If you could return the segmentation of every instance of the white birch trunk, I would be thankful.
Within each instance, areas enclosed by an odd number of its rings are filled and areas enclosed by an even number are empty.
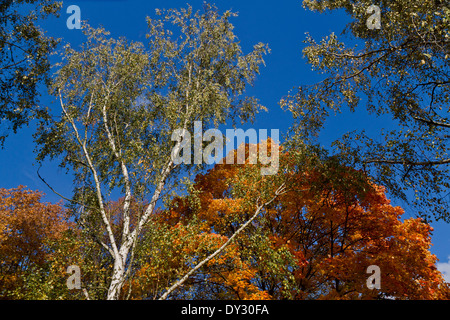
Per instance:
[[[125,267],[122,261],[122,259],[118,258],[120,259],[115,259],[112,277],[110,285],[108,289],[107,300],[117,300],[119,297],[119,295],[125,279]]]

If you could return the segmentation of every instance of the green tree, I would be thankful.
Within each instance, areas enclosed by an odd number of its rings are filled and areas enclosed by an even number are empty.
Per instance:
[[[353,1],[349,0],[304,0],[303,5],[307,8],[321,12],[329,10],[345,10],[352,18],[342,34],[353,44],[346,44],[334,33],[318,42],[308,35],[303,53],[313,68],[324,75],[323,81],[310,86],[302,86],[283,99],[280,105],[292,111],[297,123],[296,133],[304,139],[315,137],[331,112],[341,112],[346,106],[352,111],[365,104],[369,114],[391,116],[394,121],[393,130],[383,132],[384,139],[368,136],[364,131],[349,133],[334,143],[336,149],[348,158],[348,164],[362,168],[376,178],[378,183],[387,187],[391,194],[408,202],[415,207],[419,215],[428,220],[432,218],[450,220],[448,201],[449,191],[449,131],[450,126],[449,107],[450,80],[449,76],[450,40],[449,26],[450,10],[442,1],[427,0],[421,1],[407,0],[381,1],[374,3],[370,0]],[[373,4],[378,5],[381,11],[381,29],[368,28],[367,21],[372,14],[368,8]],[[413,199],[407,196],[411,191],[415,194]]]
[[[14,133],[22,126],[28,123],[30,117],[43,114],[44,109],[39,108],[39,85],[44,84],[49,80],[48,73],[50,68],[49,59],[50,54],[57,44],[57,40],[46,36],[37,23],[50,15],[58,15],[61,4],[52,0],[3,0],[0,5],[0,122],[4,127],[0,135],[0,142],[2,146],[11,128]]]
[[[64,60],[52,83],[52,93],[58,98],[62,112],[61,116],[43,120],[35,136],[39,147],[38,160],[58,159],[62,167],[73,169],[75,189],[71,202],[80,219],[93,216],[104,225],[107,238],[96,236],[97,241],[113,257],[113,268],[106,298],[118,299],[130,269],[133,253],[140,240],[140,234],[154,212],[157,203],[179,182],[185,168],[174,164],[171,155],[173,148],[172,134],[177,128],[192,131],[194,121],[201,120],[204,124],[217,126],[231,120],[250,121],[261,108],[255,98],[244,96],[245,89],[259,72],[267,47],[260,43],[248,54],[243,54],[229,20],[237,15],[229,11],[220,14],[214,6],[204,5],[204,13],[194,12],[191,7],[179,10],[157,11],[158,19],[148,18],[148,46],[122,39],[111,39],[103,29],[84,28],[87,40],[78,51],[66,45],[63,54]],[[113,191],[123,194],[120,231],[113,230],[113,221],[106,208],[107,199]],[[137,201],[148,199],[148,205],[132,217],[131,202],[133,198]],[[180,143],[175,143],[175,151],[180,151]]]

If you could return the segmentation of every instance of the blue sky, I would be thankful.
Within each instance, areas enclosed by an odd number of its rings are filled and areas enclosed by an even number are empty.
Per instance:
[[[215,4],[221,10],[231,9],[240,15],[232,21],[244,52],[250,51],[253,45],[259,42],[268,43],[272,53],[265,57],[266,63],[249,94],[256,96],[270,111],[258,115],[253,128],[279,129],[281,134],[286,132],[292,121],[290,113],[282,111],[278,104],[279,100],[293,88],[302,84],[310,84],[320,80],[319,76],[314,72],[302,57],[302,51],[306,31],[318,40],[332,32],[339,34],[347,22],[348,17],[342,12],[324,13],[314,13],[303,8],[301,0],[266,1],[244,0],[216,0]],[[153,16],[156,8],[176,8],[185,7],[188,2],[196,9],[201,9],[204,0],[115,0],[74,0],[64,2],[60,18],[52,18],[42,24],[50,36],[59,37],[75,46],[83,40],[82,31],[74,29],[70,30],[66,27],[66,21],[70,15],[65,12],[70,5],[78,5],[81,10],[81,19],[95,27],[101,25],[111,32],[112,37],[126,36],[128,39],[145,42],[146,26],[145,16]],[[11,188],[24,185],[33,190],[40,190],[46,193],[45,201],[57,202],[59,198],[40,181],[36,173],[35,155],[33,151],[35,147],[32,138],[35,126],[31,125],[6,139],[5,149],[0,150],[0,187]],[[386,127],[386,123],[376,119],[362,110],[353,114],[345,113],[329,119],[323,129],[320,142],[326,145],[346,132],[359,129],[366,129],[369,133],[378,134],[381,127]],[[439,268],[450,273],[450,238],[446,235],[450,230],[450,224],[442,223],[433,223],[434,230],[432,251],[441,261]],[[70,196],[72,185],[71,177],[53,163],[46,163],[41,170],[41,175],[57,190],[64,195]],[[41,102],[50,106],[53,99],[44,95]],[[411,217],[414,213],[406,211],[405,218]],[[392,202],[397,205],[401,203]]]

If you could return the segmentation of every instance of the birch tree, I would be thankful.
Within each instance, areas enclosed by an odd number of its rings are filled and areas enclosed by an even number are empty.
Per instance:
[[[156,206],[171,189],[181,186],[179,182],[188,167],[175,165],[171,157],[172,149],[179,150],[181,144],[172,142],[171,135],[175,129],[192,130],[194,121],[203,121],[204,125],[217,126],[229,121],[250,121],[262,107],[255,98],[245,96],[245,90],[259,72],[267,46],[261,43],[255,45],[253,51],[247,54],[242,52],[229,19],[237,15],[229,11],[220,14],[216,6],[204,5],[204,12],[194,12],[190,6],[179,10],[156,11],[157,19],[148,18],[147,45],[123,39],[112,39],[104,29],[83,28],[87,39],[78,50],[66,45],[51,87],[51,93],[55,96],[59,110],[51,110],[52,115],[43,120],[35,136],[38,147],[38,160],[50,159],[58,161],[61,167],[72,170],[74,177],[74,195],[69,199],[78,221],[86,226],[99,245],[112,256],[113,269],[106,299],[117,299],[130,269],[134,250],[139,244],[140,236],[144,226],[151,227],[151,218]],[[113,232],[112,219],[105,208],[108,198],[118,194],[123,198],[121,231]],[[135,218],[131,216],[130,205],[133,198],[148,201],[148,205]],[[99,237],[97,229],[89,228],[88,219],[100,220],[106,231],[107,238]]]

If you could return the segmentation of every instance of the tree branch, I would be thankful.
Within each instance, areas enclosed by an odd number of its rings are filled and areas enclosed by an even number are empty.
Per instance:
[[[407,165],[414,166],[420,166],[439,165],[448,164],[450,163],[450,159],[446,159],[438,161],[419,161],[401,160],[378,159],[371,159],[363,162],[365,163],[363,164],[376,163],[397,164]]]
[[[97,198],[98,198],[101,216],[106,228],[111,244],[114,255],[114,257],[119,257],[119,253],[111,226],[106,214],[104,206],[100,182],[97,172],[93,164],[89,154],[86,147],[86,141],[82,142],[77,128],[73,119],[68,113],[64,105],[61,94],[61,89],[58,89],[61,107],[64,113],[68,120],[71,124],[75,134],[77,141],[81,147],[89,167],[93,175],[96,187]]]
[[[442,122],[438,122],[433,120],[421,118],[416,116],[413,116],[413,120],[414,119],[418,121],[426,123],[430,125],[437,126],[445,127],[446,128],[450,128],[450,124]]]
[[[163,294],[159,300],[165,300],[169,295],[172,292],[180,286],[194,273],[209,261],[220,253],[233,241],[236,236],[250,224],[259,214],[262,209],[263,208],[271,203],[280,195],[285,193],[285,184],[283,183],[277,190],[274,197],[267,202],[258,206],[253,216],[238,229],[222,246],[209,256],[199,263],[186,274],[179,280],[174,284]],[[259,197],[256,202],[259,203]]]
[[[118,151],[115,143],[114,138],[109,128],[108,123],[106,108],[106,102],[105,102],[102,109],[103,120],[105,129],[107,133],[108,140],[111,148],[115,156],[120,163],[123,176],[124,176],[125,186],[125,194],[126,192],[123,208],[123,216],[124,222],[122,230],[122,243],[124,243],[130,232],[129,228],[130,222],[129,210],[131,201],[131,189],[128,170],[121,156],[121,152]],[[105,98],[108,99],[108,96]]]

